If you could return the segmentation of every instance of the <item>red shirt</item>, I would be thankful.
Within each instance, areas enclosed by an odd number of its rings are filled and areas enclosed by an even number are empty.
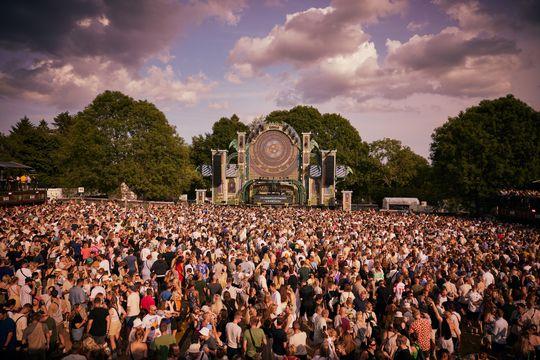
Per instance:
[[[85,260],[90,257],[91,253],[91,248],[82,248],[81,250],[81,254],[84,261]]]
[[[143,297],[140,303],[141,310],[142,309],[143,309],[149,312],[150,307],[153,305],[155,305],[155,302],[152,296],[148,295],[147,295]]]

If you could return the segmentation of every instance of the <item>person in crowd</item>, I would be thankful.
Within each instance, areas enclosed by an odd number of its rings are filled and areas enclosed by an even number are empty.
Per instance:
[[[37,312],[31,315],[31,321],[23,333],[23,344],[25,345],[27,354],[30,359],[38,359],[42,360],[46,359],[51,337],[51,332],[45,323],[41,321],[43,313]]]
[[[17,341],[16,332],[16,326],[14,321],[9,317],[7,309],[3,308],[0,308],[0,344],[1,348],[0,353],[4,358],[8,358],[13,355],[16,348]]]
[[[148,358],[148,346],[145,340],[145,331],[141,328],[136,328],[134,335],[134,340],[129,343],[127,352],[130,359],[139,360]]]
[[[87,322],[86,314],[81,303],[73,305],[72,311],[69,317],[69,322],[71,338],[73,342],[81,342]]]
[[[90,311],[88,315],[87,327],[87,331],[98,345],[104,344],[106,340],[106,336],[109,334],[111,325],[111,319],[108,310],[103,302],[102,298],[98,296],[94,299],[93,303],[93,307]]]
[[[173,334],[169,330],[169,325],[166,321],[162,321],[159,326],[161,335],[156,337],[151,344],[151,349],[157,353],[157,359],[162,360],[166,360],[169,355],[170,346],[177,343],[176,339]]]
[[[243,351],[245,355],[248,360],[254,360],[259,359],[262,355],[263,348],[266,344],[266,337],[264,332],[260,327],[260,320],[257,316],[250,318],[250,328],[245,330],[243,334]]]

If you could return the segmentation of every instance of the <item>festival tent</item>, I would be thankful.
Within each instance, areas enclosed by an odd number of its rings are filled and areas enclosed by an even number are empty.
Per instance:
[[[418,198],[400,197],[387,197],[383,199],[382,208],[385,210],[389,210],[395,208],[404,209],[404,208],[408,209],[412,206],[416,206],[420,205],[420,202]]]

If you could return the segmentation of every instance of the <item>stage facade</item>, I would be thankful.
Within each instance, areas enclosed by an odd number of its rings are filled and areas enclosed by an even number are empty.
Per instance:
[[[345,177],[351,170],[346,167],[336,165],[336,150],[322,150],[312,138],[310,133],[302,133],[301,138],[292,127],[285,123],[264,123],[252,128],[248,136],[243,132],[237,133],[237,138],[232,140],[228,150],[218,149],[212,151],[212,165],[202,165],[201,170],[203,175],[211,178],[212,202],[216,204],[237,204],[334,206],[336,199],[336,182]]]

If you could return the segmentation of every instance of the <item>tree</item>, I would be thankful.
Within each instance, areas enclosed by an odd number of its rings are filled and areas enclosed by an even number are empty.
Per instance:
[[[123,181],[138,195],[146,199],[174,199],[187,189],[196,175],[194,168],[189,164],[189,149],[168,122],[163,113],[152,104],[146,101],[137,101],[119,92],[106,91],[96,97],[92,103],[74,117],[72,124],[67,127],[58,156],[63,165],[63,182],[65,186],[82,186],[101,192],[110,193],[116,190]]]
[[[448,198],[454,198],[463,201],[465,205],[474,207],[476,211],[487,210],[499,189],[524,187],[540,177],[540,114],[526,104],[510,95],[494,100],[484,100],[477,106],[469,108],[455,117],[451,118],[432,135],[431,158],[439,191]]]
[[[70,112],[63,112],[59,114],[53,119],[53,125],[56,129],[57,134],[65,134],[74,123],[74,118],[68,113]]]
[[[386,138],[372,142],[369,146],[372,168],[370,180],[370,184],[373,192],[378,200],[386,196],[411,196],[425,198],[427,192],[425,188],[429,180],[429,176],[430,167],[426,159],[415,153],[408,147],[403,145],[399,140]]]
[[[36,127],[26,115],[12,127],[9,136],[2,136],[2,160],[9,160],[19,162],[32,167],[36,171],[35,176],[40,185],[47,186],[54,185],[57,174],[56,164],[50,155],[58,148],[58,144],[57,140],[52,133],[47,123],[43,119]]]
[[[192,138],[191,154],[191,158],[194,164],[198,166],[205,164],[211,164],[211,150],[213,149],[217,150],[220,149],[227,150],[231,141],[237,138],[237,132],[247,132],[248,128],[245,124],[241,122],[237,115],[233,114],[230,118],[223,117],[213,124],[212,129],[212,133],[207,133],[204,135],[199,135]]]
[[[368,185],[365,180],[365,174],[368,168],[369,163],[368,158],[368,148],[367,143],[363,142],[356,128],[353,127],[347,119],[338,114],[321,114],[316,108],[307,106],[298,106],[288,110],[282,110],[271,112],[266,118],[266,122],[284,122],[291,126],[300,134],[304,132],[311,132],[313,138],[319,145],[323,149],[337,149],[337,164],[350,166],[354,173],[348,176],[345,181],[337,185],[341,188],[353,189],[355,198],[360,196],[369,197],[369,192]]]

